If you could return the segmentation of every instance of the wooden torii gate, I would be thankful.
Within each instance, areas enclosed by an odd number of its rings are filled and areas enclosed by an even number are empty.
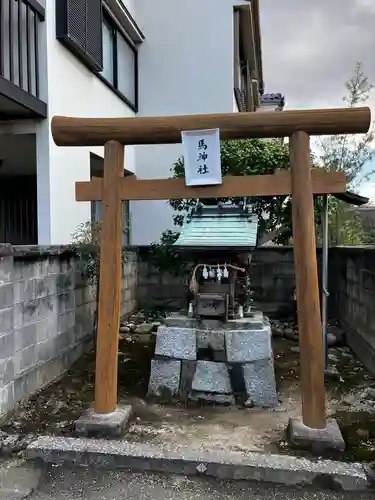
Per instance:
[[[156,117],[114,118],[75,118],[56,116],[52,118],[52,135],[57,146],[104,146],[104,178],[76,183],[76,201],[102,200],[103,220],[101,242],[100,280],[94,412],[101,415],[113,413],[117,407],[118,339],[120,317],[122,218],[121,204],[123,200],[156,200],[222,197],[292,195],[292,218],[300,351],[302,406],[302,421],[308,428],[323,429],[326,425],[323,348],[316,253],[313,195],[346,193],[346,181],[343,173],[311,170],[310,157],[310,135],[324,135],[354,133],[366,133],[370,127],[371,115],[369,108],[287,111],[280,113],[242,113]],[[272,175],[224,177],[222,186],[186,187],[183,179],[138,180],[134,176],[124,179],[124,145],[139,145],[180,143],[182,130],[195,130],[219,128],[221,139],[268,138],[289,136],[291,172],[282,172]]]

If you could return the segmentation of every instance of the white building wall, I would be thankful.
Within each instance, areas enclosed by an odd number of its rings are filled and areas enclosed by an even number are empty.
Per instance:
[[[205,113],[232,112],[234,108],[233,89],[233,6],[246,2],[227,0],[158,0],[154,2],[147,0],[134,0],[136,7],[136,20],[142,28],[146,38],[139,51],[139,116],[148,116]],[[146,244],[159,240],[161,233],[166,229],[173,228],[172,217],[173,212],[166,201],[132,202],[132,244]],[[138,178],[165,178],[170,176],[170,168],[181,153],[181,145],[164,145],[162,146],[140,146],[136,148],[136,173]]]
[[[187,1],[160,0],[151,3],[147,0],[122,0],[147,37],[139,51],[139,116],[229,112],[236,109],[233,93],[233,6],[247,2],[228,0],[192,0]],[[50,131],[51,116],[58,115],[92,117],[134,116],[134,112],[55,38],[55,0],[46,0],[46,18],[41,39],[46,51],[46,67],[42,68],[41,91],[48,104],[48,119],[37,124],[38,225],[39,244],[64,244],[70,242],[72,234],[80,223],[90,219],[90,203],[75,202],[75,182],[89,180],[90,166],[90,151],[103,156],[103,148],[65,148],[55,146]],[[126,147],[125,162],[126,170],[135,171],[139,178],[164,178],[169,176],[173,163],[181,153],[181,145]],[[172,211],[166,201],[132,202],[132,244],[146,244],[158,240],[163,230],[172,227]]]
[[[90,172],[90,151],[103,156],[103,148],[74,148],[58,147],[54,144],[50,131],[50,123],[53,115],[61,115],[83,117],[117,117],[135,116],[133,111],[56,39],[55,32],[55,0],[47,0],[46,11],[48,86],[48,119],[41,124],[37,134],[38,188],[38,234],[39,244],[65,244],[71,242],[71,236],[79,224],[90,220],[90,202],[75,202],[75,182],[89,180]],[[126,148],[126,168],[131,171],[135,171],[134,149]],[[134,0],[130,0],[130,11],[134,11]]]
[[[138,2],[138,0],[120,0],[120,1],[126,8],[135,21],[137,16],[136,13],[136,5]]]

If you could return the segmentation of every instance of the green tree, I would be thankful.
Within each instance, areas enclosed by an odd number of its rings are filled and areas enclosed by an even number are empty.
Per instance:
[[[88,221],[78,226],[72,236],[72,246],[78,258],[78,267],[83,277],[91,284],[97,284],[99,278],[100,256],[100,234],[102,225],[101,221],[95,222]]]
[[[239,176],[259,174],[272,174],[277,170],[289,170],[289,148],[279,140],[266,141],[257,139],[247,139],[245,140],[235,140],[221,141],[221,166],[223,175],[234,175]],[[285,196],[277,196],[266,198],[252,198],[248,202],[252,204],[254,212],[258,214],[260,223],[260,230],[265,233],[279,229],[281,230],[274,240],[283,244],[289,243],[291,235],[291,203],[289,198]],[[161,269],[180,275],[187,274],[189,270],[180,254],[175,251],[172,245],[178,237],[178,231],[167,230],[163,233],[159,242],[150,245],[150,256],[154,264]],[[181,199],[183,200],[170,200],[169,203],[176,212],[173,218],[175,226],[182,227],[184,216],[191,207],[195,205],[196,200]],[[172,178],[184,178],[184,159],[180,156],[171,168]],[[205,204],[216,204],[225,199],[214,199],[199,199]],[[230,198],[233,203],[238,204],[243,201],[243,198]]]
[[[368,133],[361,135],[351,134],[330,136],[323,139],[320,144],[322,152],[320,159],[323,165],[331,171],[341,171],[345,173],[349,185],[351,189],[356,189],[362,181],[366,180],[373,172],[366,171],[365,166],[375,158],[375,150],[373,145],[374,137],[374,126],[372,126]],[[345,84],[346,92],[342,99],[347,106],[351,108],[366,104],[369,99],[374,87],[365,74],[363,70],[363,63],[357,61],[353,75]]]
[[[284,170],[289,169],[289,155],[288,146],[277,140],[268,141],[256,139],[249,139],[245,140],[230,140],[221,142],[221,165],[223,175],[244,176],[258,174],[272,174],[277,170]],[[281,233],[276,237],[279,242],[286,243],[291,235],[291,206],[290,199],[285,196],[276,196],[267,198],[255,197],[250,200],[254,211],[259,217],[261,233],[281,228]],[[176,226],[182,226],[185,212],[195,204],[197,200],[170,200],[170,204],[176,212],[174,222]],[[172,167],[172,177],[181,179],[184,175],[184,159],[180,156]],[[179,234],[169,231],[164,233],[162,239],[162,243],[172,243]],[[200,199],[205,204],[215,204],[225,199]],[[231,198],[232,203],[237,204],[244,200],[241,198]]]
[[[333,198],[330,200],[329,223],[329,243],[335,245],[357,245],[366,244],[366,239],[360,216],[355,207],[339,200]]]
[[[100,238],[102,227],[102,219],[95,222],[89,221],[80,224],[72,235],[72,240],[71,245],[78,258],[78,268],[80,271],[82,276],[90,283],[98,286],[99,282],[100,268]],[[122,227],[123,234],[129,234],[129,222],[126,222]],[[122,262],[126,263],[126,253],[123,249],[121,256]]]
[[[279,169],[284,170],[289,169],[289,147],[278,140],[268,141],[256,139],[247,140],[230,140],[221,142],[221,165],[223,175],[242,175],[271,174]],[[365,172],[365,167],[375,156],[375,151],[370,147],[375,135],[373,127],[368,133],[362,136],[352,135],[332,136],[324,138],[321,142],[321,154],[311,154],[313,168],[323,168],[330,171],[344,171],[352,189],[372,172]],[[277,236],[272,240],[283,245],[291,242],[291,198],[284,195],[266,198],[255,197],[250,200],[254,210],[259,217],[261,233],[268,233],[276,230]],[[335,199],[330,201],[330,232],[335,234],[337,244],[361,242],[359,220],[355,211],[347,205]],[[345,84],[347,92],[343,99],[347,106],[354,107],[366,102],[373,88],[363,71],[361,63],[357,63],[354,74]],[[179,256],[171,250],[171,244],[178,238],[178,232],[167,231],[162,235],[161,242],[152,246],[152,251],[160,256],[166,266],[173,266],[177,269],[180,264]],[[170,200],[170,204],[175,211],[174,222],[175,226],[182,226],[185,212],[196,203],[196,200]],[[318,238],[321,242],[321,229],[322,200],[318,196],[315,200],[315,216]],[[181,179],[184,175],[184,159],[180,156],[172,167],[172,177]],[[224,200],[216,199],[201,200],[204,204],[214,204]],[[233,203],[238,203],[240,199],[232,199]]]
[[[330,171],[341,171],[345,173],[350,190],[356,191],[361,183],[369,178],[374,171],[366,168],[375,157],[374,141],[375,131],[373,125],[367,134],[359,135],[339,135],[326,137],[320,142],[321,152],[319,163]],[[358,212],[351,206],[335,199],[330,199],[329,206],[329,222],[330,226],[329,235],[331,243],[338,244],[360,244],[366,240]],[[363,70],[362,62],[357,62],[352,77],[345,83],[346,93],[343,97],[344,103],[351,108],[366,104],[374,88]]]
[[[96,292],[96,309],[94,315],[94,331],[96,337],[99,299],[100,275],[100,238],[102,227],[102,219],[96,222],[88,221],[79,225],[72,235],[72,248],[78,258],[77,266],[83,278],[91,285],[95,286]],[[125,235],[129,230],[129,226],[127,222],[122,229]],[[126,261],[126,254],[122,250],[121,259],[124,264]]]

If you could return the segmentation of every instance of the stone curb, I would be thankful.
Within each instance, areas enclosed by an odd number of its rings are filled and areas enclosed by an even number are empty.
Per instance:
[[[42,436],[28,446],[26,453],[27,458],[40,460],[57,465],[92,466],[113,469],[130,469],[136,471],[158,472],[215,477],[221,480],[243,480],[278,484],[289,486],[304,486],[309,485],[319,488],[349,491],[362,491],[371,487],[364,467],[360,463],[352,464],[328,460],[312,460],[289,456],[265,454],[255,452],[243,453],[230,453],[214,450],[191,450],[187,448],[168,448],[161,446],[100,439],[78,438],[69,438]]]

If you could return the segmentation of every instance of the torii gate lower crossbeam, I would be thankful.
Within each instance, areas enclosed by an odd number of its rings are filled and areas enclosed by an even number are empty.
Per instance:
[[[226,115],[201,115],[185,117],[109,119],[103,120],[103,131],[99,126],[100,119],[87,119],[55,117],[52,123],[52,130],[55,141],[61,145],[87,146],[105,144],[104,173],[103,180],[96,179],[88,183],[77,183],[76,192],[78,201],[103,200],[103,222],[101,240],[100,285],[95,393],[94,411],[103,416],[113,413],[117,406],[117,359],[121,281],[121,200],[250,196],[292,195],[292,216],[300,350],[300,357],[303,425],[311,429],[326,429],[323,344],[317,272],[313,194],[345,193],[346,189],[345,176],[339,172],[327,172],[311,170],[309,134],[351,133],[366,133],[372,120],[368,107],[348,110],[329,110],[295,111],[265,114],[249,113],[237,113]],[[290,136],[291,173],[285,172],[269,176],[224,177],[222,186],[190,188],[184,185],[183,180],[167,179],[152,182],[133,179],[123,179],[123,164],[124,144],[174,143],[182,130],[217,128],[223,129],[222,138],[234,138]],[[151,194],[147,195],[147,188],[151,188]],[[118,141],[108,140],[112,137]]]

